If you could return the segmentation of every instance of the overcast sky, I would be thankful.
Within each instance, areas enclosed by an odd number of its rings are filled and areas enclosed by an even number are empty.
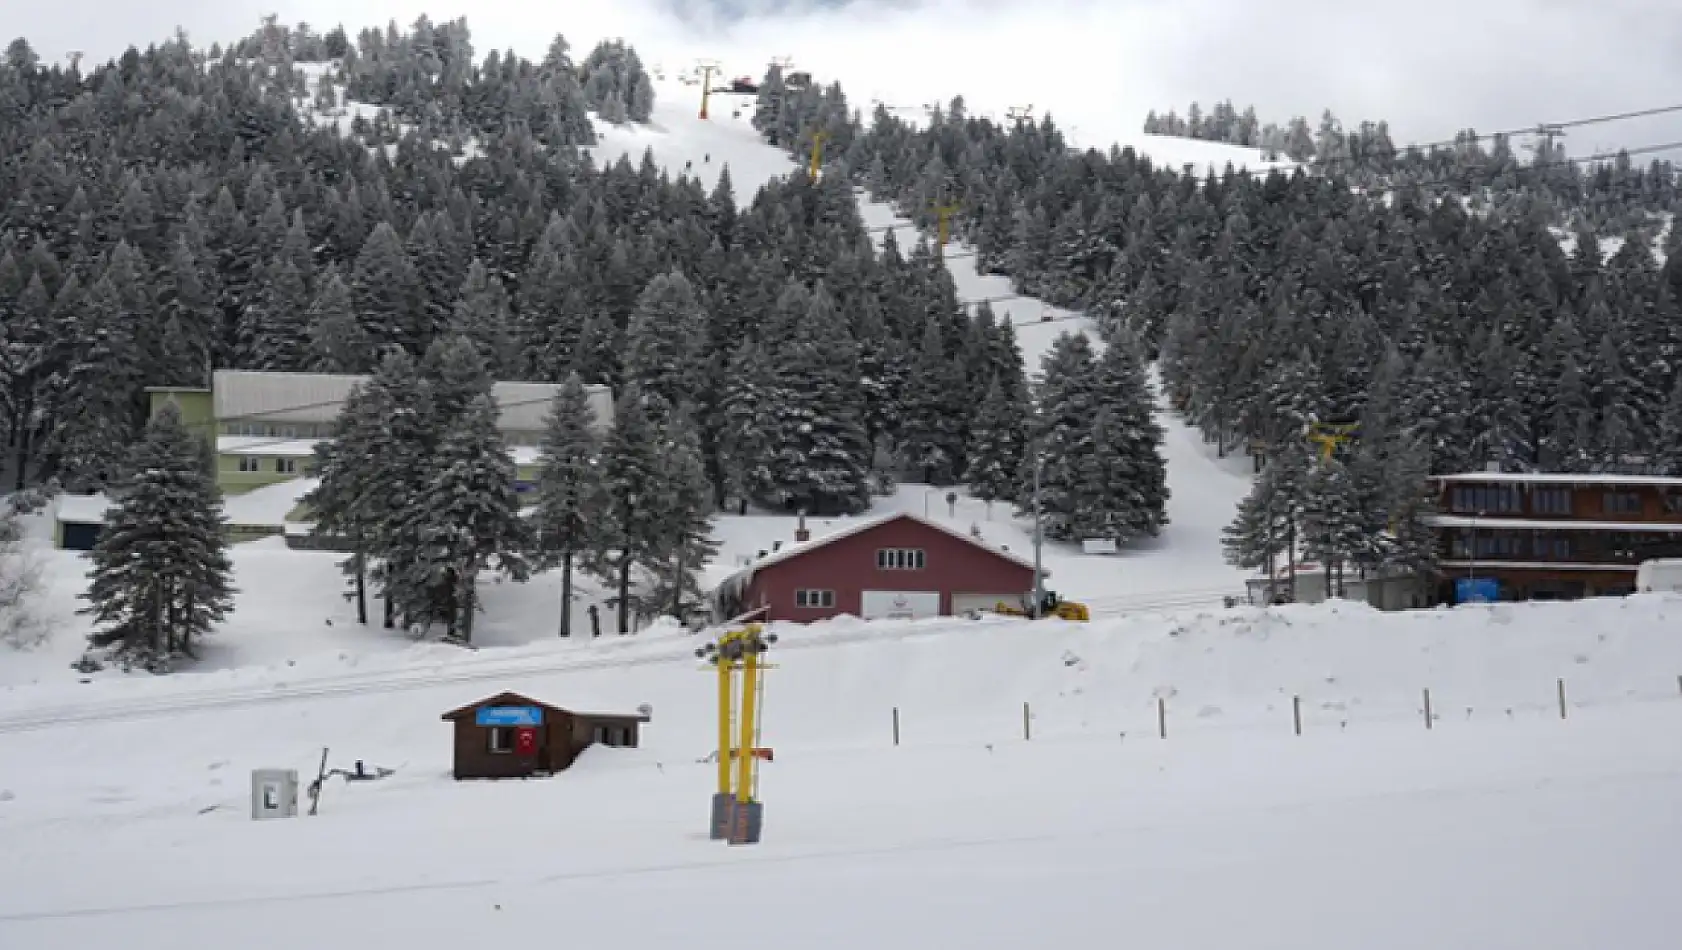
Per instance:
[[[1416,0],[1375,4],[1358,0],[562,0],[157,0],[85,0],[67,5],[2,1],[7,8],[0,29],[24,34],[43,55],[56,56],[75,48],[102,59],[169,34],[179,24],[201,43],[247,34],[265,11],[323,26],[407,23],[423,11],[438,21],[467,14],[479,55],[496,46],[538,56],[556,31],[583,47],[603,37],[624,36],[650,60],[685,66],[699,55],[723,59],[731,73],[761,73],[770,56],[785,55],[820,77],[840,78],[857,107],[879,98],[906,106],[962,93],[981,112],[1028,104],[1052,113],[1084,145],[1135,134],[1146,110],[1230,98],[1240,107],[1253,103],[1265,122],[1304,113],[1314,122],[1328,105],[1347,125],[1363,118],[1387,118],[1399,142],[1435,141],[1469,125],[1485,132],[1682,102],[1682,0]],[[1572,154],[1682,140],[1682,113],[1665,118],[1577,129],[1566,139]]]

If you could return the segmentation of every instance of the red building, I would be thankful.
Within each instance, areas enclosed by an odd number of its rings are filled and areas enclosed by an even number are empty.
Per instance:
[[[845,614],[867,619],[956,615],[1003,601],[1015,603],[1034,588],[1033,562],[927,519],[903,512],[854,522],[821,538],[800,541],[767,554],[722,582],[715,595],[715,612],[723,619],[762,610],[757,619],[807,622]]]

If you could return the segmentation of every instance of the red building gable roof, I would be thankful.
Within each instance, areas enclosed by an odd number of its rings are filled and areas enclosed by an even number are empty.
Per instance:
[[[722,582],[721,588],[733,581],[745,581],[759,570],[803,556],[841,540],[896,521],[907,520],[958,539],[989,555],[1018,565],[1032,571],[1034,566],[1032,561],[991,545],[966,533],[909,512],[893,512],[881,516],[859,519],[825,535],[789,545],[756,560]]]

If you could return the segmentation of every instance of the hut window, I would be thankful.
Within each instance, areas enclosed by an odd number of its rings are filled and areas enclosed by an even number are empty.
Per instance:
[[[488,751],[494,753],[511,753],[513,749],[513,730],[509,727],[493,727],[487,730]]]
[[[612,747],[628,747],[632,745],[630,738],[631,731],[628,727],[604,725],[598,725],[594,727],[593,741],[597,744]]]

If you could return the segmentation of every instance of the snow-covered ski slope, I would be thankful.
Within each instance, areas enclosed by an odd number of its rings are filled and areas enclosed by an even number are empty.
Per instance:
[[[1682,830],[1682,702],[1671,670],[1682,669],[1682,598],[1647,595],[1624,600],[1382,615],[1360,607],[1212,610],[1173,621],[840,623],[783,629],[765,694],[767,840],[750,850],[705,841],[712,679],[693,657],[694,639],[674,633],[327,674],[312,663],[212,677],[137,678],[13,691],[0,704],[0,947],[365,948],[371,941],[417,950],[556,938],[635,950],[669,947],[1111,947],[1124,937],[1177,948],[1668,947],[1681,918],[1668,896],[1672,852]],[[592,749],[565,775],[526,783],[454,783],[448,776],[451,737],[441,712],[507,688],[573,708],[612,711],[652,706],[640,750]],[[397,771],[382,783],[329,786],[321,816],[259,825],[248,820],[250,768],[313,769],[324,746],[336,768],[360,760]],[[710,920],[727,901],[747,901],[748,933],[725,933]],[[1422,689],[1433,690],[1434,729],[1424,729]],[[1292,696],[1301,696],[1303,735],[1294,735]],[[1567,681],[1567,719],[1557,710],[1557,679]]]
[[[1056,589],[1069,598],[1085,600],[1101,615],[1136,609],[1218,603],[1224,595],[1242,594],[1245,574],[1224,564],[1219,535],[1250,486],[1248,459],[1217,459],[1198,433],[1169,411],[1161,411],[1170,486],[1169,525],[1160,538],[1145,542],[1116,557],[1081,555],[1073,546],[1053,546],[1049,564]],[[792,170],[795,164],[783,153],[766,145],[751,128],[752,96],[713,95],[707,121],[699,119],[699,88],[669,78],[659,84],[655,118],[651,126],[599,126],[603,138],[595,153],[605,162],[627,153],[634,161],[651,148],[656,161],[674,175],[687,171],[712,184],[722,163],[728,162],[739,200],[747,204],[761,183]],[[1007,277],[979,275],[971,249],[954,242],[947,263],[962,301],[986,302],[1015,325],[1027,369],[1034,375],[1052,342],[1062,333],[1091,333],[1091,323],[1082,316],[1014,293]],[[944,490],[909,484],[878,505],[878,510],[911,510],[948,520],[962,529],[978,524],[987,540],[1024,551],[1032,541],[1028,524],[1012,517],[1007,508],[962,498],[954,510],[944,502]],[[715,575],[727,574],[740,557],[767,548],[767,538],[792,539],[791,519],[766,516],[752,519],[720,518],[718,532],[725,545]],[[1227,145],[1148,135],[1151,158],[1174,166],[1205,161],[1260,164],[1260,153]],[[869,229],[896,228],[902,249],[915,244],[916,230],[889,206],[861,198],[861,212]]]

